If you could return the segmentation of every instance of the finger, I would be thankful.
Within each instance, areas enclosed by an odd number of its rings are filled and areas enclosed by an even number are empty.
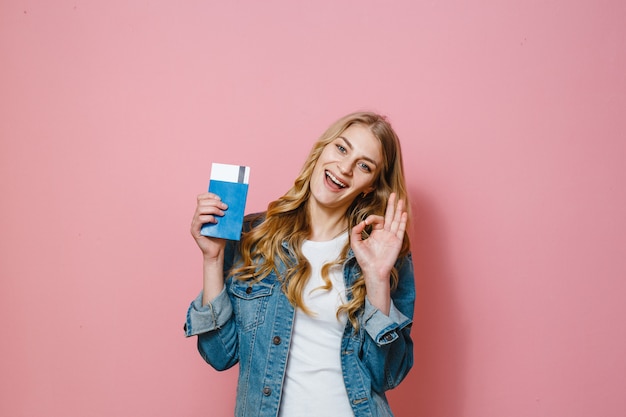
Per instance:
[[[200,236],[200,230],[204,224],[213,223],[217,223],[218,221],[215,215],[196,215],[193,219],[191,225],[191,231],[192,235],[196,236]]]
[[[198,202],[203,201],[210,200],[214,200],[221,201],[221,198],[217,195],[213,193],[207,192],[200,194],[197,197]]]
[[[357,242],[362,240],[362,233],[366,226],[366,225],[365,221],[361,221],[351,229],[351,234],[350,238],[351,242]]]
[[[388,199],[388,201],[385,213],[385,221],[386,229],[389,229],[393,220],[395,209],[395,205],[396,193],[391,193]]]
[[[222,202],[213,194],[207,193],[198,196],[198,202],[195,213],[194,213],[191,224],[191,230],[193,235],[199,235],[199,231],[201,230],[203,224],[212,223],[217,223],[218,221],[217,217],[221,217],[225,214],[224,210],[228,208],[226,204]]]
[[[202,224],[207,223],[206,219],[213,223],[217,223],[217,217],[222,217],[226,214],[224,211],[214,206],[210,207],[199,207],[194,214],[192,221],[194,222],[198,222]]]
[[[218,223],[218,219],[219,218],[216,218],[221,216],[213,215],[199,215],[197,219],[200,224],[214,223]]]
[[[404,204],[405,206],[404,200],[400,199],[397,203],[393,216],[393,219],[390,226],[390,230],[393,234],[397,234],[398,232],[403,215],[404,212],[405,214]]]
[[[196,238],[200,236],[200,231],[202,227],[202,224],[195,216],[191,223],[190,228],[190,232],[193,237]]]
[[[408,212],[404,211],[400,214],[400,218],[396,221],[394,221],[394,225],[391,230],[391,231],[397,238],[402,239],[403,239],[407,228],[408,216]]]
[[[402,213],[402,217],[400,223],[397,234],[396,235],[398,238],[403,240],[406,231],[408,219],[408,214],[406,211]]]
[[[229,206],[218,198],[214,198],[217,196],[213,195],[214,197],[208,196],[202,198],[198,198],[197,208],[203,211],[211,211],[215,208],[222,210],[226,210]]]
[[[379,230],[384,228],[385,226],[386,221],[384,217],[379,215],[370,215],[364,220],[365,226],[371,225],[373,229]]]

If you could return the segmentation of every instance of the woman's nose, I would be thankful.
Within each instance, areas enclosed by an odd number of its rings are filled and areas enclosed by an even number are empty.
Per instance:
[[[346,160],[339,161],[337,165],[341,174],[346,175],[350,175],[352,171],[352,163],[346,159]]]

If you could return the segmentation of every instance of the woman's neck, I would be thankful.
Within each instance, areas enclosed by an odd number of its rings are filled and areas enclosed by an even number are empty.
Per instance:
[[[308,210],[309,210],[310,228],[311,232],[309,238],[312,241],[328,241],[334,239],[342,233],[347,230],[348,224],[346,217],[341,211],[333,210],[323,210],[318,207],[314,207],[313,205],[309,205]]]

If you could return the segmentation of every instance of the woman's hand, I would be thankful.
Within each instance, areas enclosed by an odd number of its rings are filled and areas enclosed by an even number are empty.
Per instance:
[[[217,217],[223,216],[227,206],[217,195],[210,193],[204,193],[197,196],[197,206],[191,224],[191,233],[202,252],[205,260],[216,260],[222,253],[225,246],[225,239],[213,238],[201,235],[200,231],[203,224],[210,223],[218,223]]]
[[[405,203],[402,199],[396,202],[396,194],[392,193],[389,198],[384,217],[377,215],[370,215],[362,222],[353,227],[351,233],[351,247],[360,266],[365,280],[367,295],[370,303],[388,315],[391,301],[390,296],[390,275],[401,250],[406,229],[408,215],[405,209]],[[372,230],[368,238],[363,241],[361,233],[368,225],[372,225]]]
[[[206,223],[218,223],[216,217],[222,217],[227,207],[216,194],[208,193],[204,193],[197,196],[197,206],[191,224],[191,233],[197,244],[202,251],[204,260],[203,265],[203,294],[202,301],[203,305],[207,304],[217,296],[222,290],[224,286],[223,277],[224,251],[226,240],[204,236],[200,233],[202,225]]]

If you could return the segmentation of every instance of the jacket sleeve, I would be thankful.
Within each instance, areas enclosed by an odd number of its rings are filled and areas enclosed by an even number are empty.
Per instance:
[[[411,253],[396,263],[396,269],[398,273],[398,284],[396,290],[391,293],[392,300],[389,317],[369,303],[366,298],[362,321],[363,327],[360,331],[365,332],[361,354],[361,359],[371,378],[373,391],[382,392],[394,388],[404,379],[413,365],[413,343],[410,334],[414,311],[415,291],[414,274]]]
[[[198,335],[197,346],[200,354],[204,360],[217,370],[224,370],[230,368],[238,362],[238,339],[236,323],[234,318],[232,305],[226,285],[221,293],[207,305],[202,306],[202,292],[192,301],[187,311],[184,329],[187,337]],[[233,264],[237,247],[236,242],[229,241],[225,247],[224,276],[225,281]]]
[[[188,309],[184,328],[186,337],[197,335],[197,347],[202,358],[214,368],[219,371],[228,369],[239,362],[239,349],[238,330],[231,300],[228,294],[228,277],[233,266],[239,260],[239,242],[228,241],[225,247],[223,276],[226,284],[222,292],[206,306],[202,306],[202,293],[192,302]],[[262,222],[265,217],[265,213],[253,213],[245,216],[242,231],[247,232]]]

